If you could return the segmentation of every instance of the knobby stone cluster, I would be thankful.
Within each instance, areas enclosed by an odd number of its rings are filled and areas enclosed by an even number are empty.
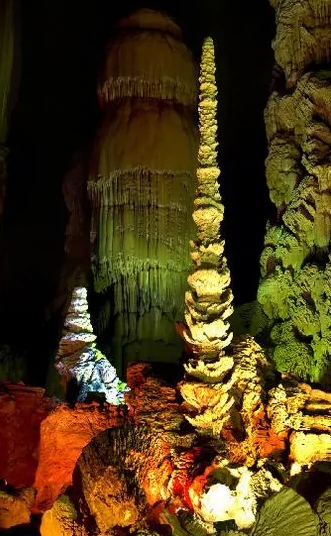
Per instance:
[[[271,199],[277,209],[277,220],[268,223],[261,260],[261,278],[257,297],[269,321],[270,351],[278,371],[294,373],[303,380],[319,383],[328,388],[331,383],[331,266],[330,257],[331,219],[331,175],[330,160],[331,138],[331,42],[330,38],[331,4],[330,0],[308,1],[285,0],[272,2],[276,15],[276,35],[273,43],[276,65],[273,89],[265,109],[265,119],[269,150],[266,162],[266,175]]]

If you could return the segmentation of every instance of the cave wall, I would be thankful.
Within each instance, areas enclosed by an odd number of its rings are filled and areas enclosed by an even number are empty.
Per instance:
[[[270,221],[266,232],[264,249],[261,256],[261,280],[258,293],[258,299],[270,321],[270,347],[272,356],[278,369],[283,372],[292,372],[307,381],[320,383],[329,386],[331,382],[330,354],[331,338],[331,324],[330,317],[331,297],[330,276],[331,272],[330,255],[331,221],[330,171],[331,117],[330,113],[331,93],[331,42],[330,37],[331,1],[316,2],[287,0],[282,2],[273,2],[275,7],[277,30],[273,45],[277,67],[275,71],[274,89],[268,101],[265,114],[269,150],[266,162],[266,175],[271,199],[277,209],[277,220]]]

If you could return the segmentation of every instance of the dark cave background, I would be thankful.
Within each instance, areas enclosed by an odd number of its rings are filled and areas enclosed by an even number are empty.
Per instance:
[[[68,215],[62,193],[62,181],[72,162],[72,156],[77,149],[88,147],[96,132],[100,116],[96,95],[96,80],[102,64],[105,46],[115,23],[132,10],[144,7],[164,10],[175,19],[183,31],[185,40],[199,62],[203,37],[211,35],[215,42],[218,86],[219,163],[221,167],[221,192],[225,209],[223,232],[226,242],[226,253],[232,274],[232,287],[237,305],[255,300],[259,276],[259,258],[262,248],[266,221],[272,213],[264,172],[266,145],[263,112],[269,92],[273,62],[271,43],[274,33],[274,14],[267,0],[255,0],[249,3],[242,0],[207,0],[200,2],[123,0],[119,2],[99,0],[28,0],[20,4],[20,27],[21,69],[18,95],[10,123],[9,140],[8,186],[4,217],[1,223],[0,343],[8,344],[19,353],[23,352],[28,363],[27,383],[44,386],[50,361],[55,351],[61,325],[61,312],[48,320],[45,313],[49,305],[56,297],[57,286],[64,259],[64,233]]]

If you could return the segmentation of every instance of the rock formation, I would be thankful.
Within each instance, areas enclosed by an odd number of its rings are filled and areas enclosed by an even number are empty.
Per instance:
[[[38,454],[38,465],[33,486],[37,492],[33,507],[34,512],[42,512],[49,509],[57,498],[71,485],[74,468],[83,449],[92,439],[96,435],[109,428],[122,426],[125,422],[125,412],[122,407],[92,403],[93,404],[77,404],[72,407],[66,404],[60,405],[43,420],[40,427],[40,436]]]
[[[126,395],[129,412],[124,420],[110,423],[110,428],[92,437],[79,458],[72,479],[72,485],[65,490],[69,483],[62,461],[61,472],[65,486],[56,493],[65,493],[43,517],[42,528],[52,530],[52,526],[68,527],[68,534],[115,534],[127,531],[136,534],[142,529],[164,534],[165,525],[171,525],[175,534],[220,534],[220,523],[232,523],[233,528],[249,531],[250,536],[264,534],[268,525],[271,534],[287,534],[286,529],[289,523],[297,526],[297,534],[317,536],[320,523],[330,514],[323,498],[327,491],[322,486],[312,501],[309,494],[309,474],[302,469],[314,471],[314,464],[324,460],[324,466],[319,469],[321,478],[329,479],[331,453],[330,444],[330,396],[288,377],[277,383],[256,343],[251,341],[251,353],[247,352],[248,342],[237,343],[236,354],[243,369],[235,377],[241,377],[241,382],[234,382],[230,390],[235,402],[229,413],[228,420],[221,421],[217,433],[206,429],[198,434],[185,426],[183,413],[174,390],[157,377],[151,365],[140,363],[128,367],[128,380],[131,390]],[[44,480],[43,497],[52,483],[56,464],[65,457],[64,452],[53,450],[48,457],[48,480]],[[55,415],[53,422],[48,418],[48,428],[42,436],[49,444],[55,444],[54,422],[58,429],[65,416]],[[70,426],[65,426],[69,436],[70,452],[74,450],[71,442],[83,423],[78,419],[75,434],[70,435]],[[42,510],[51,506],[49,501],[37,503]],[[305,498],[316,504],[313,512]],[[73,420],[76,412],[66,410]]]
[[[66,495],[62,495],[56,500],[51,509],[50,509],[43,515],[40,530],[41,536],[87,536],[88,533],[76,522],[77,516],[77,512],[74,506]]]
[[[11,492],[9,491],[0,490],[0,529],[8,529],[17,525],[24,525],[29,523],[31,514],[31,508],[34,498],[35,493],[33,488],[21,488],[19,491],[14,489]]]
[[[4,382],[0,386],[0,478],[4,479],[15,488],[33,486],[38,463],[38,456],[40,424],[57,404],[45,396],[45,390],[37,387],[29,387],[22,384],[15,385]]]
[[[314,502],[328,488],[331,454],[331,399],[329,394],[299,383],[290,377],[278,378],[270,368],[257,344],[250,338],[234,343],[235,365],[230,378],[222,383],[233,401],[226,416],[217,410],[223,406],[217,404],[218,393],[205,392],[205,414],[200,413],[200,427],[194,423],[198,432],[185,424],[188,405],[182,407],[175,390],[159,378],[151,365],[140,363],[129,366],[127,379],[131,389],[126,394],[127,407],[102,404],[53,405],[49,399],[38,399],[41,424],[35,422],[32,451],[37,469],[33,484],[27,487],[25,464],[31,464],[28,450],[28,427],[18,420],[19,427],[15,435],[16,447],[0,459],[3,475],[8,478],[8,486],[0,481],[0,515],[3,507],[3,526],[8,526],[8,511],[12,511],[12,525],[28,522],[29,513],[43,513],[42,535],[57,531],[64,536],[115,534],[120,530],[133,532],[147,528],[164,535],[164,525],[172,525],[176,533],[192,533],[216,534],[216,524],[231,522],[243,531],[252,527],[252,534],[259,534],[260,523],[272,523],[274,508],[283,510],[283,496],[289,486],[298,486],[309,497],[309,474],[317,470],[325,485],[314,491]],[[24,421],[30,424],[36,415],[36,409],[23,394],[32,389],[21,387],[22,395],[13,411],[13,396],[19,390],[7,385],[8,397],[2,399],[3,414],[11,415],[13,420],[24,409]],[[293,510],[294,519],[307,529],[315,518],[299,519]],[[328,518],[327,504],[320,502],[316,512]],[[0,438],[2,446],[9,432],[2,428]],[[295,494],[290,501],[299,501],[308,508],[303,498]],[[196,391],[201,406],[202,387],[206,384],[201,384]],[[319,461],[325,464],[318,469]]]
[[[182,319],[184,306],[183,299],[186,278],[189,271],[188,244],[191,231],[191,210],[195,185],[197,139],[193,116],[196,100],[196,73],[191,54],[182,41],[181,30],[167,15],[149,10],[141,10],[120,21],[107,49],[104,71],[99,84],[99,99],[104,115],[94,152],[88,186],[92,207],[91,237],[94,247],[92,259],[96,292],[105,292],[103,302],[110,301],[110,310],[106,319],[106,337],[110,341],[111,357],[120,374],[123,363],[136,358],[146,360],[155,358],[156,353],[166,359],[179,357],[181,351],[173,324],[174,320]]]
[[[214,414],[215,419],[211,418],[218,429],[213,430],[217,436],[222,423],[222,414],[226,415],[233,402],[226,392],[220,392],[222,379],[233,366],[233,358],[225,355],[224,349],[229,345],[232,339],[228,318],[233,310],[231,303],[233,298],[230,286],[230,274],[224,254],[224,242],[220,238],[220,226],[223,219],[224,208],[222,204],[217,180],[220,173],[217,163],[217,123],[216,119],[217,95],[215,76],[214,45],[211,38],[207,38],[203,44],[200,77],[199,127],[200,131],[200,144],[198,153],[199,165],[197,172],[197,188],[193,210],[193,219],[197,228],[197,238],[190,243],[192,249],[191,256],[195,270],[187,279],[189,288],[185,295],[185,324],[182,330],[182,335],[187,345],[190,356],[185,368],[188,377],[195,378],[195,381],[183,382],[181,393],[184,398],[198,413],[204,409]],[[200,428],[199,420],[207,418],[201,416],[189,417],[190,422]],[[210,422],[211,430],[214,426]],[[200,384],[202,380],[206,385]]]
[[[264,249],[261,256],[261,279],[258,292],[258,299],[270,322],[270,342],[272,357],[278,370],[293,373],[302,379],[330,386],[331,379],[331,322],[330,317],[331,297],[330,276],[331,198],[330,194],[331,180],[330,166],[331,124],[330,108],[331,100],[330,39],[331,2],[327,1],[301,1],[286,0],[281,2],[273,2],[276,12],[277,31],[273,45],[277,67],[274,88],[267,105],[265,115],[269,152],[266,162],[266,173],[271,199],[277,208],[277,222],[269,222],[266,233]]]
[[[97,349],[88,311],[86,288],[75,288],[55,365],[63,375],[76,378],[81,398],[103,394],[112,404],[102,401],[69,405],[43,399],[44,391],[6,385],[1,396],[7,410],[0,410],[5,426],[0,428],[0,438],[12,415],[20,423],[37,412],[32,442],[36,457],[34,482],[26,490],[26,477],[12,490],[5,477],[0,480],[0,527],[29,522],[29,512],[42,513],[41,534],[69,536],[104,535],[157,536],[172,533],[177,536],[270,535],[326,536],[330,535],[331,394],[296,379],[294,375],[281,373],[268,361],[262,349],[253,338],[247,335],[232,342],[227,319],[232,312],[230,278],[219,233],[223,212],[217,181],[215,108],[216,102],[212,39],[204,42],[201,74],[200,125],[201,132],[197,192],[193,207],[193,218],[197,228],[197,238],[191,242],[191,256],[195,270],[188,278],[189,290],[185,295],[185,323],[177,326],[186,343],[188,355],[184,380],[175,388],[158,377],[152,365],[142,363],[130,364],[127,372],[128,390],[119,382],[114,369]],[[282,225],[270,227],[262,264],[266,271],[259,294],[266,312],[283,311],[289,306],[301,330],[293,331],[300,343],[305,335],[313,346],[316,325],[323,332],[328,329],[312,300],[329,309],[328,292],[329,276],[325,257],[328,253],[328,203],[320,205],[328,168],[318,152],[302,150],[315,144],[306,137],[306,122],[314,129],[316,114],[326,103],[324,77],[306,73],[298,83],[270,99],[270,148],[275,142],[275,153],[269,152],[268,178]],[[100,226],[115,225],[114,214],[135,223],[135,203],[111,205],[114,183],[127,200],[132,189],[120,190],[134,174],[122,172],[122,168],[90,184],[93,202],[99,201]],[[108,102],[125,87],[133,102],[117,102],[107,119],[134,106],[135,92],[148,90],[148,97],[136,112],[155,105],[154,94],[161,87],[115,78],[101,86],[100,99]],[[126,260],[121,258],[119,286],[112,282],[127,314],[130,294],[122,294]],[[144,10],[143,23],[155,28],[155,19],[172,33],[172,23]],[[95,258],[96,278],[111,277],[112,265],[106,255],[106,268]],[[163,92],[172,104],[185,89],[172,86],[168,79]],[[126,20],[121,37],[125,59],[127,29],[138,25],[140,14]],[[108,251],[108,234],[101,228],[99,235],[99,251]],[[278,165],[283,165],[288,179],[279,190],[277,181]],[[266,299],[268,286],[273,284],[279,282],[277,300]],[[294,143],[283,143],[280,133],[290,130]],[[21,393],[29,403],[17,413],[17,401]],[[293,296],[301,284],[303,290],[295,310]],[[111,154],[100,144],[101,163]],[[6,446],[6,460],[10,458],[14,435]],[[119,138],[110,142],[120,150],[121,124],[119,120]],[[284,1],[277,7],[294,9],[294,4]],[[291,84],[293,69],[283,69]],[[152,191],[154,169],[148,175]],[[163,229],[156,228],[155,245]],[[162,259],[164,252],[160,246],[156,259]],[[137,198],[141,191],[130,184]],[[40,434],[39,448],[35,449],[36,436]],[[142,168],[138,180],[147,179]],[[319,486],[312,485],[314,472]],[[281,250],[281,261],[273,252]],[[6,467],[0,456],[0,469]],[[284,104],[286,112],[277,114]],[[290,290],[283,281],[291,281]]]
[[[216,112],[217,102],[217,90],[215,80],[215,69],[213,41],[208,37],[203,44],[201,65],[200,86],[199,120],[200,126],[199,167],[197,171],[197,189],[193,211],[193,219],[197,228],[197,239],[190,243],[192,248],[191,256],[195,270],[188,278],[189,291],[185,293],[185,319],[186,325],[183,330],[183,336],[193,355],[186,367],[187,372],[193,373],[205,367],[207,377],[209,368],[213,369],[215,361],[219,360],[224,354],[224,350],[230,343],[233,335],[229,331],[229,324],[227,320],[233,310],[231,303],[233,297],[230,287],[230,274],[224,254],[224,241],[220,239],[220,226],[223,219],[224,208],[222,204],[217,180],[220,172],[217,166],[216,138],[217,130]]]
[[[118,377],[115,369],[106,358],[96,347],[93,331],[88,310],[87,291],[85,287],[76,287],[73,292],[71,303],[65,321],[62,337],[60,341],[58,353],[55,360],[55,366],[62,376],[76,380],[78,390],[76,400],[83,403],[93,393],[103,396],[106,402],[113,404],[119,404],[124,403],[124,393],[126,386]]]

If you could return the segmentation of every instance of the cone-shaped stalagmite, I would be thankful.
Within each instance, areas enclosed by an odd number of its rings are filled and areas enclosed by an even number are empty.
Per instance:
[[[269,318],[273,357],[277,368],[282,372],[292,372],[303,379],[330,385],[331,381],[331,289],[330,280],[331,268],[330,257],[331,219],[331,176],[330,159],[331,137],[331,62],[331,0],[300,1],[285,0],[276,4],[276,18],[277,30],[273,46],[278,67],[279,79],[275,80],[275,89],[269,99],[265,113],[269,152],[266,162],[266,174],[271,199],[277,207],[278,215],[277,224],[268,226],[265,238],[265,245],[261,258],[261,279],[257,298]]]
[[[201,432],[219,436],[222,428],[234,403],[234,399],[229,391],[229,384],[222,382],[226,374],[233,370],[234,360],[232,355],[225,355],[225,349],[232,340],[228,318],[233,311],[232,302],[233,297],[230,287],[230,274],[224,254],[224,241],[220,239],[220,225],[223,219],[223,208],[217,179],[220,173],[217,163],[217,123],[216,119],[217,95],[215,76],[214,49],[212,38],[207,38],[203,43],[200,78],[199,124],[200,132],[200,143],[198,155],[199,165],[197,172],[197,188],[194,204],[193,217],[197,230],[196,240],[191,243],[191,256],[195,270],[187,279],[189,288],[185,295],[186,308],[183,335],[191,354],[185,368],[187,375],[181,386],[181,393],[187,405],[188,412],[187,419]]]
[[[169,359],[176,357],[174,348],[177,338],[174,328],[174,320],[182,319],[186,278],[190,268],[188,246],[191,227],[191,210],[195,186],[197,137],[192,114],[196,103],[196,70],[190,53],[181,40],[181,32],[175,23],[164,14],[148,10],[140,10],[120,22],[108,49],[104,74],[99,86],[99,99],[105,113],[95,149],[95,155],[88,185],[92,206],[92,239],[96,238],[93,265],[95,288],[97,292],[106,291],[104,300],[110,303],[107,327],[112,359],[120,371],[122,360],[141,359],[148,360],[164,354]],[[181,351],[178,347],[177,358]]]
[[[193,218],[197,228],[197,238],[191,245],[193,249],[191,255],[195,270],[188,278],[189,289],[185,297],[186,307],[185,318],[187,327],[183,333],[185,340],[192,349],[193,358],[188,366],[189,370],[201,361],[205,361],[208,368],[208,362],[217,360],[224,354],[224,350],[231,342],[232,334],[229,330],[228,318],[232,312],[232,293],[229,287],[230,281],[230,274],[224,254],[224,243],[220,238],[220,225],[223,219],[224,208],[222,204],[217,180],[220,173],[217,163],[216,141],[217,127],[216,115],[217,99],[217,91],[215,79],[214,46],[211,38],[207,38],[203,44],[201,66],[199,115],[200,143],[198,156],[199,162],[197,173],[197,190],[194,202]]]
[[[75,287],[73,291],[71,303],[67,314],[56,360],[55,365],[59,372],[68,378],[74,378],[77,382],[79,390],[78,400],[85,401],[86,397],[91,393],[103,393],[107,402],[114,404],[124,403],[124,392],[126,388],[125,384],[118,379],[115,369],[103,355],[97,349],[95,343],[96,336],[94,335],[88,310],[87,295],[86,287]]]

